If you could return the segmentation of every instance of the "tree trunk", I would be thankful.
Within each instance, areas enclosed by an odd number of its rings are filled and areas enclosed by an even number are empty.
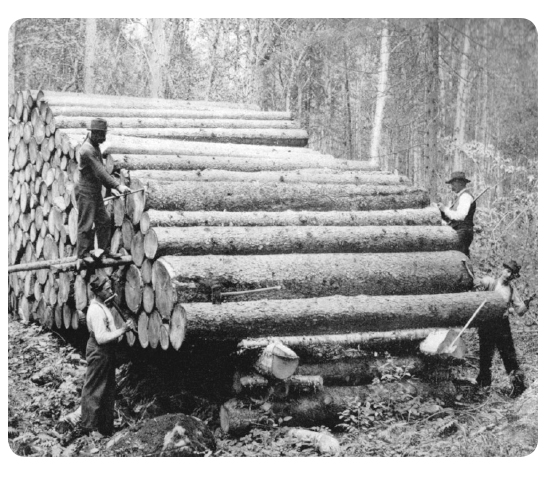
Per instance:
[[[456,111],[455,134],[456,145],[453,166],[454,171],[464,171],[464,159],[462,150],[465,139],[465,129],[466,103],[467,95],[466,90],[468,91],[470,87],[468,79],[469,75],[469,60],[470,40],[469,36],[470,32],[470,20],[466,18],[465,22],[463,51],[461,56],[460,71],[458,81],[458,87]]]
[[[422,209],[409,209],[374,211],[295,211],[273,212],[262,211],[246,212],[198,211],[189,212],[165,211],[151,209],[144,213],[149,221],[149,225],[153,227],[184,227],[205,226],[209,227],[218,226],[355,226],[411,226],[440,225],[441,219],[437,207],[429,207]]]
[[[226,120],[241,121],[258,121],[267,124],[272,121],[292,121],[292,114],[284,111],[271,111],[228,109],[220,109],[212,103],[206,102],[188,102],[177,100],[163,100],[167,101],[179,101],[178,105],[174,102],[171,109],[162,109],[160,105],[152,106],[143,104],[137,105],[138,101],[151,101],[147,98],[130,98],[130,107],[108,105],[109,100],[113,103],[117,102],[118,95],[108,97],[101,97],[101,104],[93,106],[92,101],[77,100],[83,105],[63,105],[62,102],[70,104],[70,99],[63,101],[50,99],[49,103],[57,118],[74,117],[79,119],[74,126],[65,125],[60,127],[83,127],[81,121],[97,116],[107,118],[108,122],[113,121],[113,126],[118,121],[123,121],[117,127],[125,127],[125,121],[135,122],[139,125],[141,121],[164,121],[168,119],[189,120],[196,125],[191,127],[211,127],[202,125],[202,121],[222,121]],[[174,127],[188,127],[186,126],[170,126]],[[232,104],[233,108],[238,105]]]
[[[140,116],[134,117],[107,117],[108,129],[129,128],[139,128],[141,129],[152,128],[158,129],[163,128],[191,129],[195,130],[200,129],[220,129],[234,130],[241,129],[245,130],[274,129],[287,130],[300,129],[300,125],[296,122],[287,120],[247,119],[227,119],[214,118],[210,119],[194,118],[170,118],[157,114],[157,116],[151,117]],[[56,126],[65,129],[89,128],[93,115],[88,116],[56,116]]]
[[[451,227],[421,226],[354,227],[296,226],[279,226],[277,227],[196,227],[186,228],[158,227],[153,230],[157,237],[156,241],[158,245],[156,256],[175,255],[260,255],[298,253],[367,253],[408,252],[416,251],[423,252],[454,250],[461,250],[458,235]],[[134,262],[140,266],[136,259],[133,251]]]
[[[428,21],[426,26],[428,43],[429,58],[427,64],[428,69],[427,74],[427,104],[426,108],[427,118],[427,124],[424,165],[426,181],[430,186],[429,191],[431,197],[438,197],[437,193],[438,189],[437,165],[438,161],[438,134],[439,128],[438,124],[439,116],[439,52],[438,48],[439,40],[439,28],[438,19]]]
[[[9,29],[8,34],[8,105],[12,104],[11,98],[15,91],[15,40],[16,36],[17,22],[14,22]]]
[[[273,402],[271,410],[276,417],[292,417],[284,425],[310,427],[323,425],[333,426],[339,423],[339,415],[348,408],[355,398],[364,403],[367,398],[373,398],[383,401],[394,399],[402,394],[425,397],[432,393],[432,389],[429,385],[413,380],[365,386],[339,387],[325,387],[323,392],[284,402]],[[234,398],[223,405],[220,410],[220,421],[221,427],[224,432],[234,436],[240,436],[246,434],[254,425],[259,423],[263,415],[259,410],[250,408],[241,401]]]
[[[253,183],[219,182],[210,183],[196,182],[175,183],[171,182],[153,182],[149,181],[147,204],[149,208],[160,210],[199,211],[215,210],[220,211],[245,211],[328,210],[348,211],[353,210],[379,210],[417,208],[429,205],[429,199],[426,191],[402,185],[386,186],[321,184],[305,183],[294,184],[276,183]]]
[[[248,145],[281,146],[302,148],[308,146],[308,133],[301,129],[228,129],[217,128],[213,129],[178,128],[108,128],[108,133],[114,136],[133,137],[144,139],[164,139],[188,142],[213,143],[222,143]],[[86,134],[82,129],[66,129],[62,131],[69,135]]]
[[[249,172],[292,171],[290,170],[327,168],[331,171],[356,171],[363,174],[378,173],[377,168],[366,162],[358,161],[347,161],[320,154],[310,155],[303,155],[277,158],[273,154],[263,157],[248,157],[192,155],[170,155],[166,154],[148,155],[144,154],[139,155],[131,154],[113,154],[112,159],[117,169],[139,170],[177,170],[190,171],[210,169]]]
[[[164,98],[165,94],[166,76],[168,73],[167,69],[170,62],[170,46],[167,40],[167,24],[168,20],[163,18],[150,18],[151,38],[151,42],[148,55],[151,78],[150,81],[150,94],[151,98]]]
[[[226,182],[293,183],[310,182],[322,184],[353,184],[360,185],[364,184],[377,185],[398,185],[409,181],[405,177],[393,174],[382,174],[366,173],[362,171],[344,171],[321,169],[305,169],[290,171],[282,171],[276,172],[272,171],[250,172],[229,171],[213,169],[206,170],[176,171],[168,170],[164,171],[134,170],[130,172],[130,180],[139,179],[143,184],[147,181],[174,182],[198,181],[203,182]]]
[[[93,93],[95,84],[94,75],[95,54],[97,42],[97,22],[96,18],[87,18],[85,21],[86,30],[85,37],[84,69],[84,92],[88,94]]]
[[[389,39],[388,20],[383,20],[384,25],[382,30],[381,39],[380,61],[378,78],[376,102],[375,113],[369,155],[372,162],[383,165],[380,155],[380,144],[385,105],[387,94],[388,68],[389,62]]]
[[[220,285],[223,292],[246,290],[281,285],[281,290],[267,292],[266,297],[272,300],[340,295],[351,296],[364,294],[375,295],[389,295],[443,293],[455,293],[470,290],[473,282],[462,262],[465,257],[461,252],[444,252],[385,253],[379,254],[302,254],[239,256],[218,256],[214,255],[181,257],[173,256],[162,257],[154,262],[152,275],[161,277],[160,283],[153,281],[156,298],[158,293],[172,294],[171,287],[176,286],[178,300],[183,303],[194,301],[205,302],[211,300],[211,285]],[[245,301],[254,298],[250,295],[236,297],[229,300]],[[176,300],[176,294],[170,298]]]
[[[222,110],[229,109],[259,111],[259,106],[239,103],[196,101],[189,101],[173,99],[151,98],[141,98],[127,96],[97,95],[88,95],[81,93],[73,93],[49,91],[43,91],[44,95],[44,101],[48,103],[50,107],[61,106],[67,106],[83,108],[126,109],[155,109],[157,110],[168,109],[180,110],[187,109],[208,111],[217,109]],[[33,90],[31,94],[36,95],[39,91]]]
[[[305,335],[342,333],[349,329],[355,333],[437,327],[454,327],[463,326],[469,319],[484,299],[489,300],[472,324],[472,327],[491,319],[499,319],[505,311],[505,304],[499,296],[493,292],[479,292],[475,293],[449,293],[425,295],[361,296],[334,296],[305,299],[270,299],[216,305],[208,303],[184,303],[188,324],[188,335],[193,338],[240,339],[250,337],[261,337],[285,335]]]

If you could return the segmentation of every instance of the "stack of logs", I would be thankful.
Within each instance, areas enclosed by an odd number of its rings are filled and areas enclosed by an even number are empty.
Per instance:
[[[77,182],[79,151],[92,117],[105,117],[110,125],[106,143],[102,147],[106,169],[139,193],[107,202],[112,218],[111,250],[126,255],[131,263],[98,271],[113,277],[117,303],[138,321],[138,333],[125,335],[129,345],[179,350],[185,340],[243,340],[240,348],[281,349],[280,345],[296,348],[316,343],[356,346],[378,341],[420,340],[434,327],[462,326],[485,297],[489,299],[476,322],[502,315],[504,304],[489,293],[468,293],[473,283],[463,262],[457,235],[451,228],[440,226],[439,212],[429,205],[428,192],[412,187],[404,176],[382,171],[367,163],[337,159],[306,148],[308,136],[286,112],[263,112],[247,105],[29,91],[16,93],[9,108],[9,265],[51,260],[58,264],[74,254],[77,235],[77,212],[74,189]],[[48,327],[78,328],[89,302],[88,276],[59,267],[9,274],[9,307],[26,320],[35,320]],[[220,304],[211,303],[215,286],[227,293],[280,285],[265,295],[239,295]],[[267,387],[267,371],[260,376],[237,376],[235,389]],[[323,380],[291,378],[291,387],[323,392]],[[223,411],[225,423],[239,405]]]

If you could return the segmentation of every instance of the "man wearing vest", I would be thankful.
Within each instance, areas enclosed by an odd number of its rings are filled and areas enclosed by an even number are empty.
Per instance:
[[[451,185],[452,191],[457,195],[448,207],[440,203],[438,205],[443,218],[458,234],[462,247],[461,251],[469,257],[469,248],[473,240],[473,230],[474,224],[473,219],[476,208],[476,204],[471,193],[467,191],[466,186],[471,181],[467,179],[464,172],[453,172],[451,178],[446,183]]]
[[[475,285],[482,288],[486,291],[494,291],[500,294],[506,302],[508,309],[502,318],[498,320],[490,320],[480,325],[478,331],[480,346],[480,370],[477,379],[477,384],[483,387],[491,386],[491,369],[494,352],[497,347],[503,361],[506,371],[510,376],[513,387],[511,397],[518,397],[526,388],[524,374],[519,367],[509,321],[509,312],[516,312],[520,317],[527,311],[529,300],[524,303],[511,283],[512,280],[519,277],[520,266],[512,260],[503,264],[502,274],[497,279],[488,276],[475,280]]]
[[[78,222],[77,255],[79,259],[84,258],[94,247],[94,232],[92,228],[94,223],[97,237],[98,248],[104,250],[108,255],[110,246],[111,221],[105,208],[101,192],[103,186],[112,190],[113,195],[130,192],[130,188],[121,184],[106,171],[102,161],[102,154],[98,146],[106,141],[107,123],[104,119],[97,118],[92,120],[89,130],[90,134],[83,143],[80,149],[79,171],[80,175],[79,182],[76,188],[76,193],[78,212]]]
[[[104,303],[112,294],[110,279],[96,275],[91,279],[90,286],[95,298],[91,300],[86,316],[89,335],[86,351],[87,369],[82,393],[81,410],[81,432],[86,433],[97,431],[104,435],[110,435],[113,431],[115,391],[116,387],[115,378],[115,371],[116,349],[121,338],[128,330],[135,330],[133,319],[128,320],[118,329],[110,311]]]

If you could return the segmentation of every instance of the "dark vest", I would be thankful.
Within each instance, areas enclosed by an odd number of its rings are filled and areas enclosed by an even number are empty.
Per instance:
[[[477,202],[473,201],[465,218],[461,220],[451,220],[449,224],[454,230],[472,230],[474,225],[473,219],[476,209],[476,203]],[[457,197],[453,204],[450,208],[456,211],[459,203],[459,197]],[[465,193],[469,194],[473,198],[472,194],[466,191]]]

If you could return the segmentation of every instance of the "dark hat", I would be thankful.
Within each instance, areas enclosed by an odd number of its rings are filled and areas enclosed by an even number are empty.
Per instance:
[[[517,279],[520,275],[519,273],[520,271],[520,265],[518,265],[516,261],[512,260],[509,261],[503,264],[503,266],[508,269],[513,273],[513,277]]]
[[[454,173],[453,171],[451,178],[445,182],[448,184],[456,180],[458,180],[466,182],[466,183],[471,182],[470,180],[466,178],[465,173],[460,171],[455,171]]]
[[[101,118],[96,118],[91,121],[91,126],[87,129],[91,131],[96,130],[103,131],[107,131],[107,121]]]
[[[97,275],[96,275],[91,278],[90,284],[91,290],[95,293],[100,291],[109,281],[108,277]]]

